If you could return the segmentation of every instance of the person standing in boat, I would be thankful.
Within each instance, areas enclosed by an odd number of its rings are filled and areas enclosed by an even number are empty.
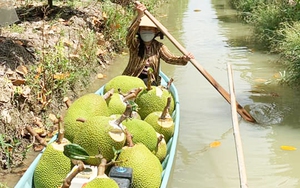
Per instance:
[[[163,43],[157,41],[154,37],[161,36],[162,39],[163,36],[156,26],[144,13],[146,9],[145,5],[138,3],[135,4],[138,14],[130,26],[127,35],[126,39],[126,43],[129,49],[129,61],[122,75],[135,76],[141,78],[147,85],[148,77],[148,71],[152,70],[152,85],[160,85],[160,78],[159,74],[160,64],[160,59],[164,60],[167,63],[177,65],[186,65],[190,59],[193,59],[194,57],[191,53],[181,56],[177,56],[173,55]]]

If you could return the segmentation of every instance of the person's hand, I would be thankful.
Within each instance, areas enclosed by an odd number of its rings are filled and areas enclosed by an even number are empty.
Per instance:
[[[146,9],[145,5],[139,2],[140,1],[135,1],[135,7],[138,12],[138,14],[141,18],[144,14],[144,12]]]
[[[187,54],[183,56],[183,59],[186,61],[191,61],[189,60],[194,59],[194,55],[192,53],[188,52]]]

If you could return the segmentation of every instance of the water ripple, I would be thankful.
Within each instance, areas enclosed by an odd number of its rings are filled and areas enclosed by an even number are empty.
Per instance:
[[[270,104],[262,103],[256,103],[249,106],[250,110],[250,112],[249,112],[254,118],[257,122],[266,125],[272,125],[281,123],[283,120],[283,116],[284,116],[281,110],[276,107],[278,106],[274,103],[268,103]]]

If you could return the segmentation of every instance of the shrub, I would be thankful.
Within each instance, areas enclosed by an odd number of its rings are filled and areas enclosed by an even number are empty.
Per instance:
[[[278,30],[278,35],[282,36],[284,39],[280,41],[276,49],[281,55],[282,56],[287,67],[287,77],[288,78],[284,79],[284,82],[292,85],[296,85],[300,86],[300,31],[300,21],[298,21],[291,24],[286,23],[284,24],[282,29]]]

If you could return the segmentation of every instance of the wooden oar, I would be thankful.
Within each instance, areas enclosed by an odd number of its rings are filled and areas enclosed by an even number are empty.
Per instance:
[[[205,77],[220,94],[226,99],[229,104],[230,102],[230,97],[228,92],[211,76],[195,59],[191,59],[190,61],[199,72]],[[186,49],[178,42],[176,40],[167,30],[149,11],[145,10],[144,13],[158,28],[161,32],[163,32],[166,37],[185,55],[189,54],[188,53]],[[236,103],[237,111],[242,117],[244,119],[250,122],[256,122],[256,121],[240,104]]]
[[[248,187],[247,182],[246,172],[244,160],[242,145],[240,133],[239,128],[237,113],[236,108],[236,101],[235,97],[233,80],[232,69],[230,63],[228,63],[228,74],[230,90],[231,104],[231,108],[233,127],[233,134],[235,139],[235,143],[237,156],[238,165],[240,180],[240,187],[242,188],[246,188]]]

